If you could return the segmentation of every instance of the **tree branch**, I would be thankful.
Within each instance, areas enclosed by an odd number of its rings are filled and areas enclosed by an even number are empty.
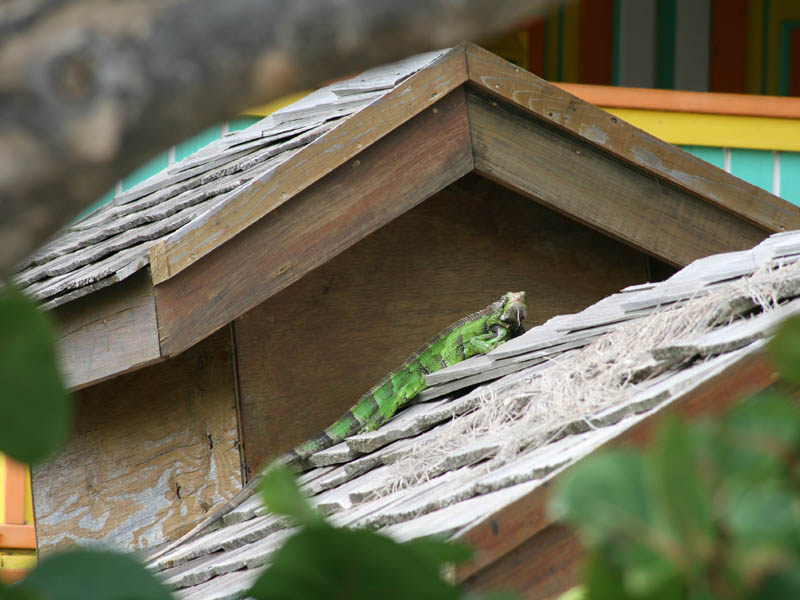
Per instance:
[[[93,0],[18,0],[0,9],[0,237],[3,241],[0,274],[8,274],[12,267],[134,168],[171,145],[207,127],[240,114],[242,110],[335,77],[421,51],[449,46],[463,39],[485,38],[508,29],[557,0],[268,0]]]

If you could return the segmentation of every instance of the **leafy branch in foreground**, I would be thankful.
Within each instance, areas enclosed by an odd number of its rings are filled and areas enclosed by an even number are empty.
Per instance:
[[[460,590],[443,579],[442,574],[447,565],[468,560],[473,553],[464,546],[430,538],[418,539],[403,543],[396,542],[387,537],[373,532],[333,527],[313,510],[298,488],[292,474],[284,467],[275,467],[265,476],[262,488],[263,501],[272,512],[289,517],[300,525],[300,529],[276,554],[271,565],[254,584],[249,594],[260,600],[371,599],[375,598],[394,599],[420,598],[453,599],[463,598]],[[497,600],[502,596],[492,596]]]
[[[583,461],[565,473],[555,491],[551,505],[552,512],[575,527],[588,551],[584,567],[584,598],[603,598],[657,600],[755,599],[800,597],[800,409],[795,399],[777,386],[745,400],[722,419],[687,425],[671,420],[663,425],[646,453],[623,449],[600,453]],[[784,382],[800,383],[800,320],[790,320],[780,329],[769,348]]]

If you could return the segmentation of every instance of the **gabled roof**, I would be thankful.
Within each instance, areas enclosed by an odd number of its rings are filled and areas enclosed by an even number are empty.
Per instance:
[[[16,278],[26,291],[50,307],[78,305],[68,311],[69,327],[61,342],[69,384],[77,388],[181,352],[471,170],[678,267],[707,254],[750,247],[771,232],[800,227],[800,209],[643,132],[469,43],[449,50],[408,59],[326,87],[245,130],[223,138],[116,198],[113,202],[69,228],[39,252]],[[80,298],[126,278],[137,279],[122,291],[88,300]],[[101,344],[109,349],[100,363],[86,361],[91,348]],[[108,323],[122,313],[126,321],[114,324],[114,340],[107,340]],[[148,264],[150,277],[130,277]]]
[[[421,402],[400,413],[375,432],[358,435],[311,457],[316,467],[299,478],[314,504],[336,524],[374,529],[401,540],[431,535],[462,539],[477,546],[477,560],[457,571],[457,578],[478,585],[498,574],[492,570],[509,555],[520,561],[520,548],[528,548],[529,564],[503,571],[506,585],[516,577],[525,578],[531,597],[539,597],[535,590],[552,595],[564,584],[563,572],[575,569],[579,554],[578,544],[564,532],[558,557],[548,557],[545,548],[555,526],[544,509],[548,486],[565,469],[602,446],[646,439],[654,422],[668,410],[693,417],[718,414],[745,393],[766,387],[776,378],[763,357],[765,342],[781,319],[800,311],[800,231],[774,235],[751,250],[700,258],[662,283],[631,286],[575,314],[558,316],[491,352],[430,375]],[[148,564],[184,599],[205,600],[238,597],[293,530],[285,521],[264,512],[256,495],[228,513],[221,528],[190,540]],[[505,375],[491,384],[475,384]]]
[[[283,164],[303,148],[391,90],[408,77],[442,55],[441,51],[412,57],[399,62],[369,70],[356,77],[327,86],[278,111],[245,129],[228,134],[126,191],[115,196],[113,200],[65,229],[53,240],[32,255],[14,280],[30,295],[42,302],[45,309],[53,308],[126,278],[150,263],[148,253],[153,246],[189,224],[197,225],[207,215],[239,193],[251,181]]]

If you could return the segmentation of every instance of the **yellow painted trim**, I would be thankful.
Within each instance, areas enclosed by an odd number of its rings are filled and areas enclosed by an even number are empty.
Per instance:
[[[545,65],[545,70],[546,78],[554,80],[559,78],[558,72],[559,52],[560,52],[558,35],[559,33],[559,11],[557,6],[547,13],[547,17],[545,23],[546,32]]]
[[[241,114],[248,116],[259,116],[264,117],[284,107],[301,99],[311,93],[312,90],[307,90],[281,97],[263,105],[246,110]]]
[[[734,148],[744,148],[780,151],[800,151],[800,119],[721,115],[679,112],[654,111],[635,109],[606,108],[607,111],[640,128],[670,143],[679,144]]]
[[[564,46],[563,51],[563,81],[568,82],[578,82],[579,78],[580,10],[580,2],[567,3],[564,7],[564,22],[563,26],[564,36],[563,42]]]
[[[22,551],[18,552],[4,551],[0,553],[0,568],[11,569],[31,569],[36,566],[37,559],[35,551]]]

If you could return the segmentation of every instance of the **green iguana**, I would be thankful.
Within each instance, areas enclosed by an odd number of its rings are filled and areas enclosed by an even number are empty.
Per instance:
[[[455,364],[474,355],[485,354],[524,331],[522,321],[527,315],[526,292],[507,292],[496,302],[453,323],[408,358],[400,367],[393,371],[371,389],[339,419],[318,435],[271,462],[236,495],[185,535],[148,559],[153,560],[187,540],[219,519],[251,495],[264,473],[278,462],[301,471],[308,467],[307,461],[315,453],[339,443],[354,434],[376,430],[398,410],[426,388],[425,375]]]

